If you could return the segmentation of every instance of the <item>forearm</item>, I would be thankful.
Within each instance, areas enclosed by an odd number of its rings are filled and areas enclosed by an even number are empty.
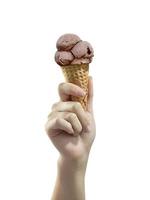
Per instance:
[[[58,161],[58,170],[56,182],[54,190],[52,197],[52,200],[85,200],[85,181],[84,183],[85,178],[86,166],[87,162],[80,162],[64,160],[65,159],[60,158]]]

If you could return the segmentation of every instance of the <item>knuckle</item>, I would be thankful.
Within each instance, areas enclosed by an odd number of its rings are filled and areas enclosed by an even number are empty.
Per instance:
[[[52,110],[55,110],[59,104],[59,102],[57,102],[52,105]]]
[[[76,118],[76,114],[74,113],[70,113],[68,117],[69,117],[69,118],[74,120]]]
[[[60,118],[56,118],[55,120],[55,124],[56,126],[60,124],[61,120]]]
[[[50,119],[54,116],[55,112],[54,113],[53,111],[49,113],[47,117],[49,119]]]
[[[75,110],[81,109],[81,104],[79,102],[75,102],[74,107]]]
[[[65,83],[60,83],[58,87],[58,91],[60,91],[64,89],[64,87]]]
[[[56,103],[54,103],[51,108],[53,111],[56,106]]]

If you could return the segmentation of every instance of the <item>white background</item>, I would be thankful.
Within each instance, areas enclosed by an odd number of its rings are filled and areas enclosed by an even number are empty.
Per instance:
[[[53,189],[56,173],[56,163],[58,154],[46,135],[44,129],[44,125],[52,104],[58,100],[57,85],[64,80],[63,76],[60,69],[55,63],[53,58],[55,51],[55,42],[60,35],[69,32],[78,34],[82,39],[91,42],[95,51],[95,57],[93,62],[90,66],[90,73],[94,79],[95,96],[94,101],[95,114],[97,125],[97,136],[92,149],[86,176],[86,192],[87,200],[150,200],[150,6],[148,0],[128,0],[124,1],[116,0],[94,0],[90,1],[86,0],[57,0],[53,1],[47,0],[12,0],[1,0],[0,3],[0,199],[5,200],[13,199],[18,200],[49,200]]]

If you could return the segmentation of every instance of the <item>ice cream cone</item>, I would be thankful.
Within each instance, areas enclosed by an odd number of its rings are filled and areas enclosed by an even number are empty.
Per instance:
[[[69,82],[77,85],[83,89],[86,93],[87,94],[83,97],[77,97],[71,96],[71,100],[73,101],[77,101],[81,103],[81,104],[85,111],[87,109],[87,105],[88,89],[88,76],[89,68],[89,64],[71,64],[73,65],[61,66],[61,67],[65,78],[67,82]]]
[[[82,97],[80,97],[70,96],[70,100],[80,102],[85,111],[86,109],[87,111],[88,91],[88,79],[89,65],[92,61],[92,59],[94,55],[94,51],[90,43],[86,41],[82,41],[79,36],[78,36],[74,34],[65,34],[58,38],[56,45],[57,49],[57,50],[55,54],[55,60],[56,62],[61,68],[65,77],[66,81],[77,85],[83,89],[86,93],[86,95]]]

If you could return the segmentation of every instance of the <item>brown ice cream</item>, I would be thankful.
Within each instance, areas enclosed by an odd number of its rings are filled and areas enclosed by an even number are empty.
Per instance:
[[[58,40],[56,46],[58,51],[56,52],[55,57],[55,61],[61,66],[66,66],[72,64],[89,64],[92,60],[93,55],[94,57],[94,52],[92,47],[89,42],[83,41],[76,35],[74,34],[64,34],[66,35],[62,35]]]
[[[63,66],[68,65],[74,60],[74,57],[71,52],[63,51],[57,51],[55,55],[55,59],[58,64]]]
[[[61,36],[57,41],[56,45],[57,49],[61,51],[62,50],[68,50],[72,49],[72,47],[80,41],[82,40],[76,35],[74,34],[65,34]]]

